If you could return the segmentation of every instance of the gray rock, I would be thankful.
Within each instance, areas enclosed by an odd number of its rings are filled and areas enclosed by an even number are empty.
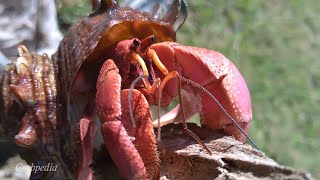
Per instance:
[[[62,38],[62,34],[60,32],[58,28],[56,13],[55,2],[52,0],[32,0],[28,1],[14,0],[1,0],[0,5],[0,50],[8,57],[12,57],[16,56],[16,48],[19,44],[23,44],[27,46],[30,52],[36,52],[41,54],[45,52],[50,55],[55,52],[59,44],[59,42]]]
[[[199,127],[194,124],[188,124],[189,129],[199,137],[211,151],[213,155],[210,155],[183,130],[181,124],[170,124],[161,128],[162,132],[161,142],[158,145],[161,158],[161,180],[173,179],[186,180],[203,180],[208,179],[227,180],[251,180],[260,179],[267,180],[271,179],[313,180],[314,178],[308,173],[280,165],[273,160],[267,157],[264,153],[253,148],[250,145],[241,143],[233,138]],[[0,179],[28,179],[30,174],[31,169],[19,156],[15,156],[7,161],[6,165],[0,169]],[[95,179],[121,179],[117,173],[117,169],[111,161],[110,157],[104,159],[100,155],[101,162],[96,162],[98,167],[104,170],[95,175]],[[106,154],[102,152],[98,154]],[[18,164],[20,168],[16,168]],[[97,173],[97,169],[93,170]],[[97,151],[94,155],[97,156]]]
[[[31,167],[26,164],[26,162],[21,159],[19,155],[17,155],[13,157],[9,158],[6,163],[0,170],[0,179],[5,180],[25,180],[29,179],[31,172]]]
[[[171,124],[162,128],[162,140],[160,145],[161,159],[161,173],[162,179],[217,179],[222,180],[227,179],[231,180],[246,179],[284,179],[307,180],[311,180],[314,178],[308,173],[304,172],[288,167],[282,166],[273,160],[267,157],[264,153],[253,148],[249,145],[240,142],[231,137],[223,136],[222,134],[214,133],[207,129],[200,128],[194,124],[189,124],[188,126],[191,131],[198,135],[210,150],[213,153],[210,155],[204,150],[202,146],[198,144],[182,129],[182,125],[177,125]]]

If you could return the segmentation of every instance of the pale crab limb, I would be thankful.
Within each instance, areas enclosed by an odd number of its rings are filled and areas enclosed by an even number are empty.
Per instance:
[[[89,166],[91,165],[93,154],[93,147],[94,137],[93,133],[94,129],[94,123],[92,124],[91,120],[87,118],[82,118],[80,121],[80,140],[82,155],[81,160],[79,164],[78,171],[77,179],[81,180],[82,179],[86,179],[90,180],[93,179],[93,173]]]
[[[94,103],[89,103],[87,107],[86,108],[87,113],[86,111],[83,115],[83,119],[82,117],[79,124],[80,137],[81,153],[82,157],[80,158],[79,167],[78,165],[77,179],[80,180],[84,179],[89,180],[93,179],[93,172],[90,167],[89,167],[92,162],[94,141],[96,134],[97,128],[95,122],[96,118],[96,114],[94,112]]]
[[[103,136],[104,142],[112,158],[119,170],[121,175],[126,179],[146,179],[148,176],[144,163],[149,164],[143,161],[141,156],[149,154],[144,152],[140,155],[137,149],[151,147],[147,145],[134,145],[132,141],[133,138],[129,136],[124,126],[124,124],[130,123],[129,115],[124,115],[124,118],[121,118],[122,111],[128,111],[127,103],[120,103],[128,99],[126,95],[123,101],[120,94],[121,78],[119,74],[119,71],[112,60],[107,60],[103,65],[100,72],[97,84],[96,105],[96,110],[102,123],[101,128],[101,132]],[[138,119],[137,126],[138,127],[149,121],[149,125],[151,129],[146,128],[151,132],[153,131],[151,121],[151,114],[145,114],[146,108],[146,103],[139,103],[133,107],[135,114],[135,118]],[[139,143],[137,139],[144,141],[148,141],[149,136],[147,131],[136,128],[136,132],[135,143]],[[147,149],[144,151],[156,152],[155,149]],[[136,92],[133,96],[133,101],[136,102]],[[140,119],[146,119],[150,118],[147,122]],[[155,146],[155,143],[148,143],[152,146]],[[124,121],[118,121],[120,118]],[[141,114],[140,118],[136,117]],[[147,169],[153,169],[148,167],[147,167]],[[156,161],[156,158],[152,158]]]
[[[153,122],[153,126],[154,128],[161,127],[170,123],[174,123],[174,122],[178,123],[179,122],[183,122],[183,116],[181,111],[180,104],[177,104],[174,108],[165,114],[161,116],[161,119],[160,126],[158,126],[158,119],[154,120]],[[194,115],[199,112],[198,111],[198,110],[195,103],[198,100],[193,96],[189,94],[192,92],[184,91],[186,92],[182,93],[182,98],[184,101],[185,116],[187,121]]]
[[[180,104],[178,104],[175,108],[171,110],[167,113],[166,114],[161,116],[160,123],[159,125],[158,123],[159,119],[154,120],[152,123],[153,127],[155,128],[162,127],[168,124],[172,123],[177,122],[176,119],[178,115],[179,115],[181,111]]]

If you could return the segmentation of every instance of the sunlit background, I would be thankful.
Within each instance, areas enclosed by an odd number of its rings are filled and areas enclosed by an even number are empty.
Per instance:
[[[250,135],[268,156],[276,160],[280,164],[311,172],[316,178],[320,178],[320,108],[320,63],[318,59],[320,55],[320,1],[316,0],[305,1],[301,0],[285,0],[281,1],[273,0],[267,1],[245,0],[188,0],[189,14],[187,20],[177,34],[177,41],[182,44],[208,48],[219,51],[235,63],[247,82],[251,93],[253,110],[253,118],[250,129]],[[82,16],[88,15],[92,10],[88,0],[56,0],[59,24],[62,32],[66,32],[69,27]]]
[[[178,42],[188,45],[203,47],[219,51],[234,62],[243,75],[249,87],[251,93],[253,109],[253,119],[251,124],[250,135],[269,157],[273,158],[281,164],[290,166],[311,172],[314,176],[320,178],[320,111],[319,107],[320,103],[320,18],[318,12],[320,12],[320,1],[314,0],[305,1],[301,0],[293,1],[289,0],[279,1],[274,0],[268,1],[244,0],[198,0],[196,1],[187,1],[189,6],[189,14],[185,23],[178,32]],[[90,8],[85,0],[57,1],[58,18],[63,28],[75,21],[80,16],[89,12]]]

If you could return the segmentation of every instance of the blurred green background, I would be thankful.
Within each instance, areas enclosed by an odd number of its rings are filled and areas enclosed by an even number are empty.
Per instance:
[[[275,0],[267,1],[245,0],[218,0],[212,1],[198,0],[196,1],[188,1],[189,9],[189,15],[185,23],[178,32],[178,42],[188,45],[203,47],[219,51],[234,62],[247,81],[252,96],[253,114],[253,119],[251,124],[250,135],[263,150],[269,156],[282,164],[311,172],[316,178],[320,178],[320,131],[320,60],[320,18],[318,14],[320,10],[320,1],[316,0],[287,0],[279,1]],[[58,0],[57,4],[60,27],[65,31],[68,27],[80,17],[88,14],[92,10],[88,0]]]

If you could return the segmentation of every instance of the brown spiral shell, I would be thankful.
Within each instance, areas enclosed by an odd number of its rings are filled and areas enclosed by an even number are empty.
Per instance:
[[[88,64],[108,59],[106,51],[112,45],[124,39],[135,38],[143,39],[151,35],[155,35],[158,42],[165,41],[175,41],[177,28],[183,23],[187,15],[187,8],[185,2],[180,0],[174,0],[172,6],[172,11],[162,18],[156,18],[151,14],[134,10],[127,7],[120,7],[117,1],[113,0],[105,0],[101,1],[100,8],[95,12],[87,17],[81,19],[71,27],[60,44],[57,52],[52,57],[55,68],[57,79],[57,87],[59,91],[58,98],[65,110],[62,112],[64,121],[69,121],[68,124],[74,124],[70,121],[78,121],[84,107],[80,108],[71,106],[79,106],[79,104],[86,104],[92,96],[86,97],[81,103],[73,102],[73,99],[84,99],[82,98],[76,98],[77,94],[71,93],[74,82],[78,72],[83,64]],[[94,77],[97,77],[98,70]]]

